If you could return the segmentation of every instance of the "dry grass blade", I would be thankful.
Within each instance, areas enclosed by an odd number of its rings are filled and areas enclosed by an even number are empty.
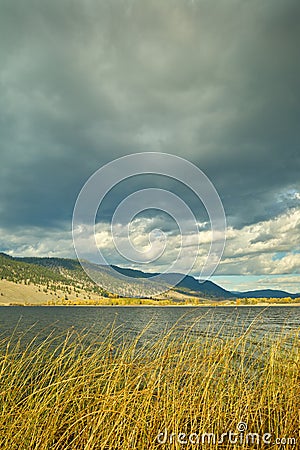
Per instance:
[[[178,440],[179,433],[192,434],[214,433],[218,436],[229,430],[235,431],[239,422],[247,423],[248,430],[262,435],[269,432],[275,437],[291,437],[299,441],[299,403],[295,400],[300,398],[299,331],[290,335],[266,336],[255,341],[248,329],[242,336],[223,338],[219,335],[211,336],[209,332],[197,337],[192,328],[181,335],[174,329],[163,334],[157,341],[149,342],[141,337],[122,342],[118,330],[114,333],[107,331],[107,336],[101,341],[87,343],[86,336],[68,332],[64,337],[50,336],[43,343],[33,340],[24,347],[21,341],[2,342],[0,358],[0,449],[5,450],[69,450],[117,450],[169,448],[182,448]],[[166,429],[168,434],[166,445],[158,444],[157,435]],[[236,448],[226,441],[221,448]],[[250,444],[247,448],[262,448],[260,444]],[[198,448],[189,441],[184,448]],[[290,443],[284,448],[298,448]],[[206,448],[218,448],[215,443]]]

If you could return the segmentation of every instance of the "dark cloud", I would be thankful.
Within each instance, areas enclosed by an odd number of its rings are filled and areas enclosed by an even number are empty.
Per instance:
[[[186,157],[206,172],[217,188],[224,203],[229,224],[237,228],[274,217],[294,205],[285,196],[293,189],[299,191],[300,152],[299,147],[299,81],[300,77],[299,42],[299,2],[289,0],[285,1],[249,2],[231,0],[225,3],[205,1],[92,1],[88,2],[63,0],[18,2],[14,0],[2,0],[0,8],[0,143],[1,165],[0,207],[2,226],[8,229],[21,225],[50,227],[70,220],[77,195],[86,179],[103,164],[119,156],[140,151],[163,151]]]

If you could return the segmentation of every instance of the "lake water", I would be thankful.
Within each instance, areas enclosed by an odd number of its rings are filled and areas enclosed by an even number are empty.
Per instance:
[[[143,306],[131,307],[118,306],[114,307],[62,307],[28,307],[17,306],[13,307],[0,307],[0,333],[2,337],[12,336],[13,332],[15,337],[23,336],[23,340],[28,341],[34,336],[38,335],[39,342],[51,333],[65,334],[67,330],[72,329],[77,332],[88,331],[94,338],[105,335],[112,328],[117,329],[118,335],[134,337],[147,327],[142,339],[154,339],[159,337],[173,326],[177,333],[182,333],[188,329],[196,336],[206,335],[226,337],[242,333],[250,327],[251,331],[254,335],[261,335],[266,333],[275,334],[283,330],[287,332],[293,331],[300,327],[300,307],[292,306],[253,307],[249,306],[231,307],[150,307]]]

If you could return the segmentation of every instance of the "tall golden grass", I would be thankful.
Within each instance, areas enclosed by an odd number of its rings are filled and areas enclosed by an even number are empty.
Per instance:
[[[151,341],[140,337],[122,340],[119,332],[108,331],[104,339],[87,344],[88,335],[70,332],[58,337],[50,336],[39,344],[36,338],[25,346],[20,340],[11,339],[1,342],[0,385],[0,450],[93,449],[121,450],[169,448],[300,448],[299,427],[300,374],[299,359],[299,331],[289,335],[267,336],[255,339],[249,330],[242,335],[223,338],[219,335],[211,336],[207,332],[198,337],[190,330],[181,335],[173,329],[169,332],[163,333],[159,339]],[[272,434],[272,445],[257,444],[235,445],[225,440],[223,444],[202,445],[201,441],[203,433],[215,433],[218,437],[227,431],[237,432],[237,425],[241,422],[247,423],[247,432]],[[199,444],[188,441],[184,444],[179,443],[185,438],[178,433],[185,433],[188,438],[193,432],[200,436]],[[274,438],[293,438],[299,443],[280,446],[274,443]],[[158,433],[168,433],[167,443],[161,445],[157,439]]]

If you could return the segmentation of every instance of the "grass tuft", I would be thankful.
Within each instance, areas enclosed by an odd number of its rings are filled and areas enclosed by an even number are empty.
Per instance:
[[[174,329],[154,341],[149,342],[141,336],[123,341],[119,332],[107,332],[105,338],[100,341],[89,342],[88,333],[78,335],[73,331],[59,337],[50,335],[42,342],[34,339],[24,347],[24,343],[13,338],[1,341],[0,378],[0,449],[5,450],[39,450],[96,449],[117,450],[172,448],[200,448],[203,444],[180,444],[177,437],[179,433],[196,433],[200,436],[204,433],[214,433],[218,436],[230,430],[237,433],[237,423],[244,422],[247,426],[247,431],[260,434],[272,433],[272,443],[275,438],[294,438],[298,443],[285,444],[284,448],[299,448],[299,410],[300,387],[299,332],[289,335],[265,336],[255,340],[249,331],[240,336],[232,336],[225,339],[218,335],[211,337],[208,333],[196,338],[191,329],[180,336]],[[168,433],[168,444],[158,444],[156,436],[165,429]],[[204,448],[241,448],[225,441],[223,445],[211,444]],[[261,443],[242,447],[244,448],[265,448]],[[281,448],[273,443],[266,448]]]

